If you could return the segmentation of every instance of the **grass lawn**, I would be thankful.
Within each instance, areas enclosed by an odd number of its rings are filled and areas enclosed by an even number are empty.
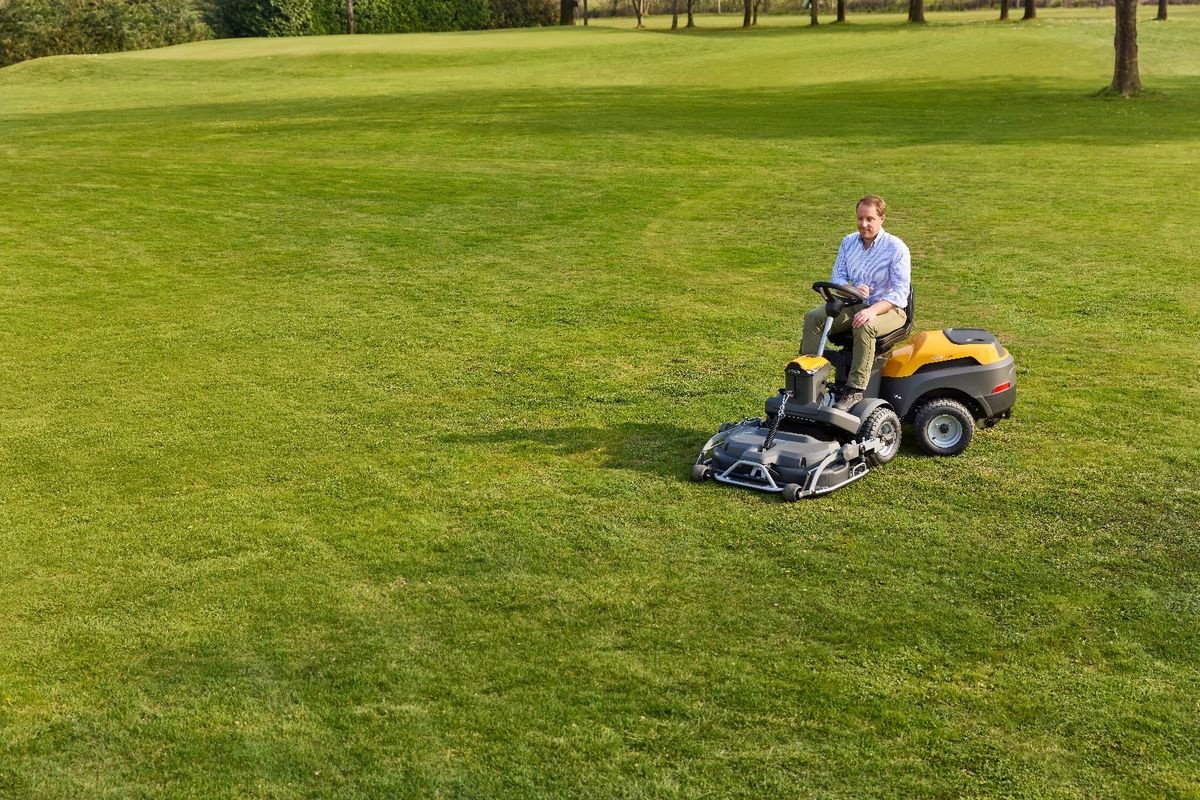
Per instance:
[[[701,30],[670,35],[661,16],[639,33],[627,19],[562,30],[209,42],[120,56],[47,58],[0,72],[0,798],[719,797],[1200,797],[1200,335],[1200,268],[1195,249],[1200,167],[1200,7],[1173,7],[1165,24],[1144,6],[1139,41],[1144,98],[1099,99],[1112,74],[1112,10],[1041,10],[1036,23],[997,23],[993,13],[934,14],[918,29],[891,15],[854,15],[842,26],[771,17],[744,33],[734,17],[701,18]],[[898,460],[834,495],[800,503],[686,480],[697,449],[720,422],[759,414],[798,345],[801,321],[864,192],[889,199],[888,227],[913,248],[918,329],[972,325],[994,331],[1019,361],[1017,413],[954,459],[927,458],[907,444]]]

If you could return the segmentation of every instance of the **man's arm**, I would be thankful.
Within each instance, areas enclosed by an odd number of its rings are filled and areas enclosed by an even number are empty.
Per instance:
[[[851,285],[851,281],[849,276],[845,242],[844,239],[839,248],[832,271],[830,279],[832,283]]]
[[[888,286],[883,289],[881,299],[856,314],[852,322],[854,328],[862,327],[875,317],[896,308],[906,308],[910,288],[911,274],[911,258],[907,247],[901,244],[888,270]]]

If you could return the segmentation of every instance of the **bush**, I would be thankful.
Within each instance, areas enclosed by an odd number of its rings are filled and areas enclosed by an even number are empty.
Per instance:
[[[0,6],[0,66],[49,55],[99,53],[164,46],[211,37],[211,32],[190,0],[11,0]]]
[[[345,33],[347,28],[345,0],[205,0],[205,18],[219,37],[280,36]],[[354,0],[355,29],[360,33],[392,33],[481,29],[488,27],[491,15],[488,0]]]
[[[326,0],[318,0],[316,9],[312,0],[210,0],[205,7],[205,17],[218,37],[291,36],[342,32],[342,19],[333,3]]]
[[[556,0],[490,0],[490,27],[495,28],[535,27],[558,24],[559,8]]]

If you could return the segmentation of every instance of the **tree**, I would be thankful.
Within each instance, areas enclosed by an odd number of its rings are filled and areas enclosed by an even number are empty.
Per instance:
[[[348,34],[353,35],[355,32],[354,0],[346,0],[347,32]]]
[[[695,28],[694,13],[693,11],[695,0],[686,0],[687,23],[686,28]]]
[[[583,0],[583,24],[585,27],[588,26],[589,11],[588,10],[588,0]]]
[[[575,12],[576,0],[560,0],[560,15],[559,24],[563,26],[569,26],[574,25],[575,19]]]
[[[1108,90],[1110,94],[1119,94],[1126,97],[1139,93],[1142,89],[1137,62],[1136,20],[1137,0],[1116,0],[1116,27],[1114,39],[1115,63],[1113,80]]]
[[[1167,0],[1159,0],[1158,5],[1158,11],[1155,20],[1158,21],[1163,21],[1167,20]]]
[[[819,11],[819,0],[810,0],[809,4],[810,16],[810,26],[815,26],[819,25],[819,21],[818,17]]]
[[[999,19],[1003,21],[1009,19],[1009,0],[1001,0],[1000,11],[1000,15]]]
[[[909,0],[908,22],[922,24],[926,22],[924,14],[923,0]]]
[[[752,24],[756,26],[758,19],[759,9],[762,4],[762,0],[754,0],[753,7],[753,15]]]
[[[753,0],[744,0],[744,9],[743,28],[748,28],[752,26],[752,4]]]
[[[1035,0],[1024,0],[1024,12],[1021,20],[1030,20],[1036,18],[1036,9]]]
[[[648,0],[631,0],[636,18],[636,28],[640,29],[644,28],[644,17],[647,11]]]
[[[672,19],[671,30],[678,30],[678,0],[672,0]]]
[[[844,23],[846,20],[846,0],[837,0],[836,9],[836,15],[837,13],[836,22],[839,23]]]

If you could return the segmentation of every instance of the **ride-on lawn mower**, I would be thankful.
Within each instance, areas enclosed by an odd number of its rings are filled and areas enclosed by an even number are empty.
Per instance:
[[[785,368],[786,386],[766,402],[765,417],[724,424],[702,449],[691,472],[693,481],[713,479],[718,482],[781,494],[788,501],[828,493],[864,476],[870,468],[890,462],[900,450],[902,422],[913,425],[921,450],[934,455],[958,455],[972,442],[977,420],[989,428],[1010,415],[1017,396],[1014,359],[992,334],[980,329],[952,328],[918,333],[901,346],[895,346],[911,335],[914,296],[909,295],[906,325],[877,339],[876,355],[863,399],[846,412],[832,405],[850,369],[851,333],[829,335],[833,320],[845,306],[866,301],[854,287],[820,281],[811,286],[825,300],[827,318],[817,354],[795,357]],[[830,341],[842,349],[825,352]]]

